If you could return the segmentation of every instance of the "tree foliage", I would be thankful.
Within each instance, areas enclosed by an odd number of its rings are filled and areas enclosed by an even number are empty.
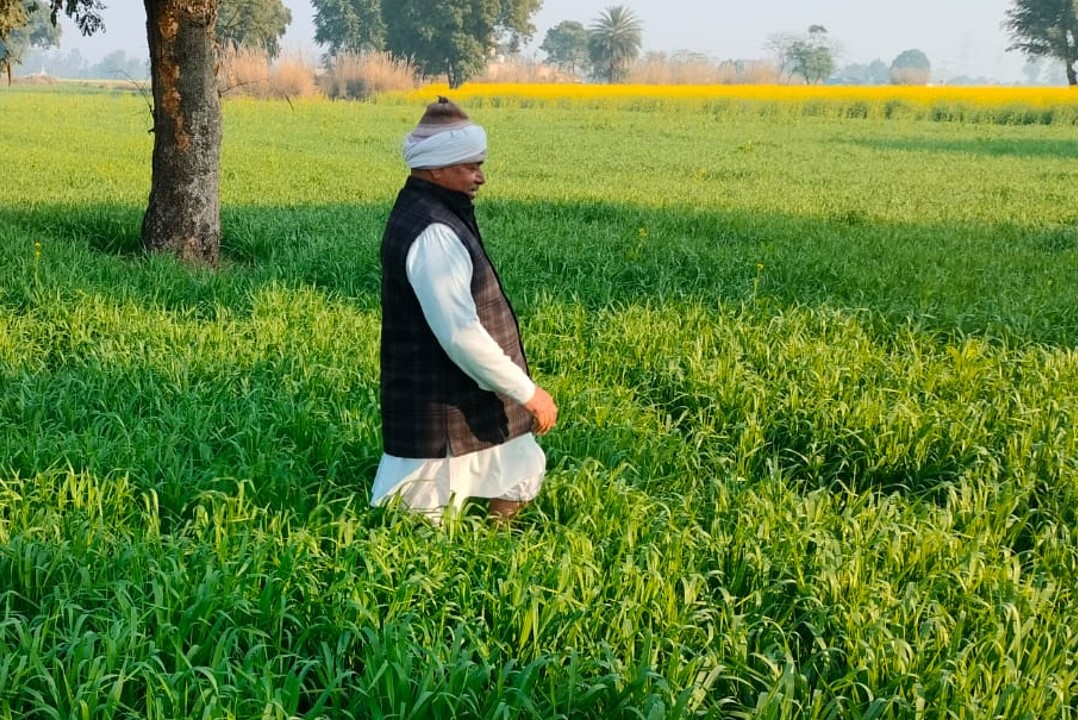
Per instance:
[[[43,4],[49,8],[51,13],[51,20],[55,25],[58,17],[61,13],[66,15],[73,20],[80,33],[86,36],[92,35],[99,31],[104,31],[105,27],[101,13],[106,7],[102,0],[43,0]]]
[[[926,54],[918,49],[907,49],[899,54],[892,63],[890,69],[890,76],[892,83],[900,85],[923,85],[928,83],[931,72],[931,64]]]
[[[489,59],[500,46],[514,52],[536,32],[531,19],[541,6],[540,0],[311,0],[315,11],[316,42],[327,47],[327,59],[342,51],[358,53],[385,50],[397,58],[411,62],[428,76],[445,75],[451,87],[456,87],[484,70]]]
[[[828,79],[835,68],[835,49],[824,26],[814,24],[809,27],[807,34],[797,35],[779,35],[772,38],[769,45],[776,54],[781,71],[791,76],[800,76],[807,84],[818,84]]]
[[[642,24],[633,11],[624,6],[609,6],[594,20],[588,29],[588,51],[593,70],[599,78],[607,82],[620,82],[626,77],[633,62],[638,58],[642,45]]]
[[[495,39],[498,46],[507,48],[514,54],[519,52],[521,45],[531,39],[535,32],[535,27],[531,20],[542,6],[542,0],[501,0],[498,4],[497,20],[495,28]]]
[[[837,72],[838,78],[843,83],[859,85],[884,85],[891,82],[890,68],[883,60],[876,58],[867,64],[853,63],[844,66]]]
[[[292,13],[283,5],[282,0],[221,0],[216,26],[216,36],[219,43],[236,47],[240,46],[263,50],[273,59],[280,53],[280,41],[292,20]]]
[[[575,74],[587,66],[588,60],[588,33],[586,29],[579,21],[563,21],[556,26],[548,30],[539,49],[547,55],[548,62],[565,72]]]
[[[311,0],[314,11],[315,42],[326,48],[326,60],[342,52],[360,54],[370,51],[380,51],[385,49],[386,30],[382,17],[381,0]]]
[[[396,57],[410,59],[423,74],[430,76],[445,75],[450,86],[454,88],[483,71],[498,46],[515,47],[532,36],[535,30],[530,19],[540,7],[540,0],[391,0],[382,4],[382,15],[386,28],[386,49]]]
[[[0,10],[7,22],[0,20],[0,28],[7,28],[0,31],[0,72],[6,73],[10,85],[12,68],[21,64],[29,47],[46,48],[58,45],[62,30],[50,20],[48,11],[41,5],[31,0],[16,0],[8,10]]]
[[[29,20],[26,4],[21,0],[0,0],[0,42],[4,41],[12,30],[23,28]]]
[[[56,28],[58,15],[63,13],[71,17],[82,34],[89,35],[105,28],[100,12],[105,8],[101,0],[0,0],[0,42],[5,41],[13,31],[26,28],[37,13],[43,13],[47,15],[51,25]]]
[[[55,31],[58,39],[57,16],[62,12],[70,16],[83,34],[89,35],[104,27],[100,12],[104,7],[100,0],[0,0],[0,69],[6,71],[10,83],[12,65],[17,64],[26,48],[24,43],[47,48],[52,32],[37,24],[44,15],[48,15],[48,23]]]
[[[1012,43],[1007,49],[1020,51],[1028,57],[1048,57],[1061,60],[1065,67],[1068,84],[1072,86],[1078,85],[1078,0],[1013,0],[1013,6],[1007,11],[1003,27],[1008,33]]]

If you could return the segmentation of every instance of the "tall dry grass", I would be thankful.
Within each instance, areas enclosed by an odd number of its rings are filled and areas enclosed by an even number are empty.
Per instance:
[[[270,66],[269,84],[277,96],[294,98],[299,97],[312,97],[321,93],[316,80],[316,70],[311,60],[299,53],[284,53]]]
[[[488,64],[484,73],[469,81],[475,83],[553,83],[580,82],[581,78],[573,74],[562,72],[547,64],[520,58],[512,58],[494,62]]]
[[[894,85],[927,85],[930,79],[930,70],[926,68],[893,68],[891,71],[891,80]]]
[[[319,86],[326,96],[336,99],[363,99],[380,93],[408,91],[416,88],[420,77],[418,69],[408,61],[396,58],[385,52],[372,52],[357,54],[345,52],[337,55],[330,60],[325,71],[319,77]]]
[[[670,57],[663,54],[651,54],[634,65],[627,80],[628,84],[649,85],[773,84],[779,81],[778,71],[771,63],[760,61],[739,61],[725,60],[716,62],[706,57],[697,55],[677,56]]]
[[[315,68],[311,62],[299,54],[285,54],[273,61],[265,51],[240,47],[224,49],[221,54],[218,84],[221,94],[227,96],[246,96],[261,99],[309,97],[317,95],[319,91],[315,78]]]

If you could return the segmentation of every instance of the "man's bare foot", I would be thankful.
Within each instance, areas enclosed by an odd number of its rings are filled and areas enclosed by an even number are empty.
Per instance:
[[[488,516],[492,523],[499,525],[508,524],[512,519],[527,503],[522,501],[515,501],[493,498],[489,502],[489,514]]]

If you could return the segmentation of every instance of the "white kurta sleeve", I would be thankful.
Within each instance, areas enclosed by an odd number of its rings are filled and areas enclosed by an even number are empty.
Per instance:
[[[450,359],[483,389],[501,393],[523,404],[531,399],[535,391],[535,385],[521,368],[514,363],[480,323],[470,288],[473,269],[471,259],[455,232],[444,224],[436,223],[427,227],[410,248],[406,261],[407,277],[416,294],[424,316],[437,340]]]

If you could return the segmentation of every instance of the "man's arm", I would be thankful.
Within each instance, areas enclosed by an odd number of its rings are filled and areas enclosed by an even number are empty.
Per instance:
[[[530,380],[524,370],[515,364],[480,323],[470,288],[473,268],[470,257],[455,233],[446,225],[434,224],[426,229],[412,245],[406,261],[407,276],[417,296],[425,318],[439,343],[453,362],[483,389],[502,393],[522,404],[536,419],[536,432],[542,434],[552,428],[556,420],[557,409],[550,395]]]
[[[411,247],[406,262],[407,277],[416,294],[426,320],[439,343],[453,362],[484,389],[503,393],[523,404],[534,394],[534,384],[523,370],[512,361],[480,323],[470,289],[473,268],[470,257],[453,231],[445,225],[433,224],[424,231]]]

